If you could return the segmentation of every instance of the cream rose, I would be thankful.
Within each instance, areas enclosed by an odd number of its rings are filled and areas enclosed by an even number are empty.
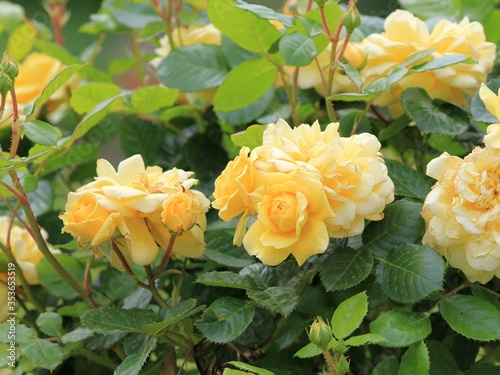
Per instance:
[[[33,101],[40,95],[47,84],[65,67],[60,61],[42,53],[36,52],[32,52],[26,57],[22,63],[18,64],[19,73],[15,80],[15,89],[19,113],[23,115],[24,107],[29,103]],[[48,113],[52,112],[68,100],[71,89],[75,87],[78,81],[77,78],[72,78],[51,96],[46,106]],[[5,107],[5,111],[0,121],[1,126],[7,126],[11,123],[7,120],[12,114],[12,103],[11,96],[7,94],[7,99]]]
[[[415,65],[452,54],[462,54],[475,59],[478,63],[470,64],[461,63],[444,68],[421,73],[412,73],[391,87],[390,91],[383,93],[373,104],[381,106],[388,106],[393,117],[402,113],[399,99],[403,91],[412,87],[423,87],[433,99],[439,99],[462,105],[469,105],[465,96],[472,96],[479,87],[480,83],[486,80],[487,75],[492,69],[497,47],[493,43],[487,42],[482,25],[477,22],[471,22],[466,18],[459,23],[443,20],[437,23],[431,33],[425,23],[407,11],[397,10],[386,18],[383,33],[370,35],[362,41],[361,46],[367,57],[366,65],[361,73],[365,82],[365,86],[379,78],[386,76],[390,69],[403,62],[410,55],[416,52],[434,48],[433,52],[428,57],[416,62]]]

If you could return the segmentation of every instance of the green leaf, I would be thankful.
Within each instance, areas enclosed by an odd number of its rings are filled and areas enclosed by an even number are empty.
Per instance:
[[[286,317],[293,311],[300,301],[300,297],[294,288],[285,286],[277,286],[273,287],[269,287],[264,290],[248,290],[247,293],[248,297],[270,310],[281,314]]]
[[[39,97],[35,100],[33,104],[25,107],[25,115],[30,116],[40,107],[60,88],[76,73],[84,66],[82,65],[70,65],[62,70],[53,78],[51,80],[43,90]]]
[[[478,297],[467,295],[461,295],[455,294],[442,299],[440,303],[440,310],[443,317],[453,330],[470,339],[482,341],[487,341],[500,340],[500,310],[490,302]]]
[[[387,340],[383,337],[379,335],[371,333],[367,333],[369,334],[364,334],[356,336],[354,336],[344,341],[347,346],[363,346],[367,344],[380,344],[386,342]]]
[[[224,287],[240,289],[251,289],[255,288],[253,281],[250,277],[246,276],[242,276],[238,274],[232,272],[226,271],[212,271],[210,272],[202,273],[196,280],[196,282],[205,285],[209,286]]]
[[[226,363],[239,369],[244,370],[248,372],[257,374],[258,375],[274,375],[274,373],[265,369],[248,364],[243,362],[237,361],[231,361]]]
[[[82,315],[84,313],[89,310],[89,307],[83,302],[77,302],[72,305],[63,306],[57,310],[59,314],[63,316],[78,317]]]
[[[125,360],[115,369],[114,375],[136,375],[140,373],[140,371],[150,354],[152,349],[155,347],[158,340],[157,338],[147,338],[147,344],[141,351],[137,353],[133,353],[127,356]]]
[[[140,3],[136,3],[124,8],[116,9],[112,14],[115,20],[122,25],[130,28],[137,29],[142,29],[148,24],[154,22],[162,21],[161,17],[157,13],[153,7],[152,3],[146,2],[142,2]]]
[[[339,61],[337,63],[339,66],[345,73],[358,89],[360,91],[363,85],[363,80],[358,70],[353,66],[347,62],[343,62]]]
[[[368,301],[366,292],[361,292],[347,299],[340,304],[334,312],[331,322],[332,331],[335,337],[340,340],[344,339],[354,332],[361,324],[368,311]]]
[[[399,370],[398,375],[428,375],[430,370],[430,363],[427,348],[423,341],[421,341],[409,347],[402,357]]]
[[[391,123],[390,125],[380,131],[378,135],[378,138],[380,142],[384,141],[391,138],[402,131],[405,128],[410,124],[410,120],[406,115],[402,115]]]
[[[203,314],[200,320],[195,323],[196,326],[206,338],[215,343],[224,343],[229,342],[237,338],[248,326],[252,320],[255,312],[255,307],[252,303],[231,297],[222,297],[213,302],[207,310]]]
[[[348,102],[361,101],[370,101],[375,99],[380,94],[378,93],[339,93],[341,94],[336,94],[328,97],[328,99],[336,101],[344,101]]]
[[[258,146],[262,146],[263,138],[263,134],[266,129],[266,126],[260,125],[252,125],[243,131],[231,135],[231,139],[233,143],[237,146],[242,147],[249,147],[251,150]]]
[[[62,351],[59,345],[46,340],[36,338],[38,339],[33,339],[20,343],[20,347],[25,356],[34,366],[47,369],[52,371],[62,362],[63,356]]]
[[[459,17],[459,8],[455,0],[443,0],[438,2],[431,0],[399,0],[400,5],[405,9],[409,11],[418,17],[425,18],[435,17],[455,19]]]
[[[255,259],[248,254],[243,247],[238,247],[232,244],[234,232],[230,233],[226,231],[218,230],[210,230],[210,226],[205,235],[205,241],[207,245],[203,255],[206,258],[221,265],[234,268],[242,268],[254,263],[255,263]]]
[[[341,290],[349,288],[358,284],[368,276],[371,271],[373,264],[373,258],[370,253],[364,248],[356,250],[349,248],[334,248],[333,252],[328,257],[323,263],[321,267],[321,280],[327,291]]]
[[[430,247],[413,244],[404,244],[397,248],[394,248],[385,258],[381,259],[376,271],[377,282],[381,285],[382,291],[393,300],[402,303],[415,303],[422,300],[432,293],[441,290],[445,271],[443,258],[435,251]]]
[[[500,9],[493,9],[489,14],[487,18],[483,22],[483,24],[487,40],[492,42],[496,44],[500,41],[500,28],[497,27],[500,22]]]
[[[380,362],[376,366],[371,374],[372,375],[398,375],[399,368],[399,364],[398,362],[394,357],[390,356],[391,357],[386,357]]]
[[[22,125],[25,135],[33,142],[41,145],[56,146],[57,142],[61,135],[60,130],[45,122],[38,120],[32,120],[24,123]]]
[[[66,299],[72,299],[78,297],[77,292],[69,286],[67,282],[55,270],[45,258],[42,258],[36,267],[41,285],[53,295]],[[84,265],[76,258],[62,254],[56,254],[55,256],[61,265],[78,281],[83,282],[84,274]]]
[[[132,93],[131,100],[132,105],[139,113],[149,113],[154,112],[163,108],[172,106],[178,98],[179,91],[158,86],[150,86],[137,89]]]
[[[126,57],[124,58],[117,58],[112,60],[108,66],[108,73],[111,75],[117,75],[125,73],[137,66],[137,59],[132,57]]]
[[[394,183],[395,189],[395,195],[400,196],[418,199],[424,201],[432,186],[431,182],[408,165],[394,160],[386,159],[385,163],[389,172],[389,176]]]
[[[317,54],[316,47],[312,39],[299,32],[295,32],[290,34],[285,34],[281,39],[279,45],[279,50],[285,59],[286,65],[293,66],[307,66],[313,61]]]
[[[403,312],[391,310],[385,313],[369,324],[370,331],[385,338],[388,341],[379,344],[383,346],[392,348],[408,346],[424,339],[432,332],[431,324],[428,318],[424,313],[410,312]]]
[[[469,371],[467,371],[467,375],[498,375],[498,374],[500,370],[500,366],[496,366],[492,364],[488,363],[481,362],[477,363],[476,363],[469,368]]]
[[[157,334],[162,330],[167,327],[171,326],[188,317],[191,316],[205,308],[205,304],[196,308],[196,301],[194,298],[190,298],[181,302],[167,310],[163,317],[163,320],[160,322],[151,324],[147,324],[142,328],[142,332],[148,335]]]
[[[420,214],[423,204],[411,202],[406,200],[399,200],[386,207],[383,220],[376,222],[372,222],[367,226],[362,235],[364,246],[374,255],[383,257],[387,255],[391,249],[398,247],[400,245],[410,243],[419,243],[422,237],[425,228],[425,224]]]
[[[70,102],[70,106],[79,114],[88,113],[101,102],[105,100],[120,94],[121,90],[119,87],[112,83],[96,82],[91,82],[78,87],[72,91]]]
[[[438,134],[457,135],[461,134],[467,130],[469,123],[467,114],[457,106],[450,103],[446,103],[438,104],[438,101],[433,101],[423,88],[410,88],[403,93],[401,101],[406,114],[412,119],[423,134],[431,133]]]
[[[70,343],[79,342],[93,335],[93,331],[87,328],[81,327],[77,327],[77,328],[70,332],[62,336],[61,341],[64,344]]]
[[[322,354],[322,350],[316,345],[312,343],[309,343],[303,347],[294,354],[294,357],[303,358],[310,358],[315,357]]]
[[[136,116],[127,116],[121,118],[119,132],[120,144],[126,156],[131,156],[137,154],[141,154],[147,166],[154,164],[157,159],[161,144],[165,137],[165,128],[151,122],[141,119]]]
[[[478,90],[472,98],[471,107],[471,111],[474,121],[489,123],[499,123],[500,119],[498,119],[491,113],[487,110],[484,104],[479,95],[479,91]],[[496,94],[500,88],[500,79],[496,79],[486,83],[487,87]]]
[[[62,325],[62,318],[59,314],[52,312],[42,312],[38,317],[36,321],[37,325],[43,333],[49,336],[57,336],[61,335]]]
[[[0,4],[1,11],[0,14],[0,34],[2,30],[10,32],[18,25],[24,21],[25,15],[24,8],[21,6],[8,1],[1,1]]]
[[[97,333],[110,334],[124,332],[141,332],[144,326],[162,321],[161,317],[157,314],[150,310],[138,309],[128,309],[109,307],[103,307],[88,311],[81,316],[82,324],[86,327]]]
[[[277,67],[271,62],[264,57],[261,57],[244,62],[230,72],[219,88],[214,98],[214,110],[227,112],[242,108],[254,102],[264,95],[274,82],[277,72]],[[233,94],[238,91],[238,95]]]
[[[429,351],[430,363],[430,375],[456,375],[459,370],[456,362],[453,356],[445,345],[437,341],[433,340],[430,340],[426,342]]]
[[[441,69],[451,65],[456,65],[454,64],[462,63],[473,64],[474,60],[470,57],[465,55],[459,54],[452,54],[443,56],[425,63],[412,67],[410,71],[413,72],[425,72],[427,71]]]
[[[24,22],[15,27],[13,31],[10,34],[7,41],[7,50],[10,56],[16,61],[21,61],[33,48],[36,37],[38,33],[36,28],[33,23],[29,22]]]
[[[232,0],[218,0],[209,2],[208,9],[208,15],[211,22],[225,35],[229,37],[240,46],[250,51],[260,53],[267,52],[276,40],[280,39],[281,33],[268,20],[257,17],[255,14],[240,8],[236,7],[236,1]]]
[[[277,20],[287,27],[293,27],[295,23],[295,18],[292,16],[285,15],[277,12],[270,8],[263,6],[264,5],[242,3],[244,4],[236,4],[237,7],[251,12],[260,18],[271,20]]]
[[[159,78],[162,83],[169,87],[178,89],[185,92],[194,92],[219,86],[224,80],[228,74],[228,68],[225,62],[223,53],[220,46],[200,44],[194,44],[194,45],[179,47],[169,53],[161,62],[158,68],[157,73]]]

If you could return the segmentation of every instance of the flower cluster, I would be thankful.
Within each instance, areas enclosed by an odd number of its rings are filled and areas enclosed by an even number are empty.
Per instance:
[[[39,283],[38,272],[36,266],[43,256],[29,232],[23,227],[13,224],[11,227],[11,218],[7,216],[0,216],[0,242],[6,247],[9,238],[10,250],[21,270],[27,282],[31,285],[35,285]],[[0,322],[5,321],[7,317],[7,296],[8,291],[6,283],[7,277],[7,273],[0,273]],[[46,239],[47,233],[42,229],[42,234]]]
[[[257,256],[266,265],[277,265],[292,254],[300,265],[312,255],[324,252],[328,245],[329,237],[339,238],[360,234],[364,228],[365,220],[382,220],[384,207],[394,199],[394,187],[380,153],[380,144],[374,135],[365,133],[347,138],[339,136],[337,123],[329,124],[323,132],[316,121],[312,126],[303,124],[293,129],[282,119],[275,124],[269,124],[263,134],[263,144],[250,151],[246,146],[242,148],[239,155],[228,164],[215,183],[213,207],[220,210],[218,216],[227,221],[241,214],[235,234],[234,242],[239,245],[243,244],[249,254]],[[251,216],[257,216],[247,231],[247,224]]]
[[[66,67],[60,61],[42,53],[36,52],[32,52],[18,65],[19,73],[15,80],[15,89],[19,115],[23,116],[24,107],[29,103],[35,100],[42,92],[45,87],[53,77]],[[68,100],[70,91],[75,86],[77,82],[76,78],[72,78],[51,96],[46,107],[48,113],[53,112]],[[0,120],[0,127],[6,126],[10,124],[8,119],[12,116],[13,110],[13,106],[11,96],[7,95],[4,113]]]
[[[416,65],[452,54],[461,54],[472,58],[477,62],[472,64],[460,63],[443,68],[420,73],[414,73],[407,76],[392,86],[390,91],[382,94],[373,104],[381,106],[388,106],[393,116],[400,115],[402,111],[399,101],[401,94],[405,89],[413,87],[423,87],[433,99],[440,99],[461,105],[467,105],[467,96],[472,96],[477,90],[481,82],[485,81],[488,73],[492,71],[496,50],[495,43],[487,42],[483,27],[479,22],[470,22],[466,17],[459,23],[443,19],[439,21],[430,32],[426,24],[408,11],[397,10],[386,18],[383,33],[369,35],[360,44],[361,49],[366,55],[366,65],[361,72],[365,85],[387,75],[390,70],[407,59],[411,54],[429,49],[435,49],[429,56],[415,63]]]
[[[116,171],[108,161],[101,159],[97,160],[97,176],[94,181],[69,194],[64,213],[60,216],[64,224],[63,231],[76,236],[82,246],[89,246],[99,255],[107,255],[116,268],[122,268],[122,261],[126,260],[128,264],[150,265],[158,255],[158,244],[163,250],[170,249],[170,256],[180,255],[195,258],[201,256],[205,248],[204,233],[206,226],[205,214],[208,210],[210,202],[202,193],[191,188],[198,181],[190,177],[193,173],[174,168],[165,172],[158,166],[146,168],[141,155],[134,155],[120,163]],[[107,252],[104,244],[112,239],[113,249],[111,253]],[[174,241],[175,236],[173,247],[169,246],[170,241]]]
[[[422,242],[432,247],[447,259],[450,265],[463,271],[469,281],[486,283],[495,276],[500,278],[500,123],[488,126],[488,134],[484,139],[485,147],[477,147],[463,159],[446,153],[428,163],[427,174],[438,181],[426,198],[422,214],[426,222],[426,230]],[[480,91],[480,95],[488,110],[500,120],[500,98],[483,85]]]

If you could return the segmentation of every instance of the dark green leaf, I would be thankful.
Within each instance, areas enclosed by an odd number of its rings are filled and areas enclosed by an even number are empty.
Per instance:
[[[214,109],[217,111],[230,112],[244,107],[254,102],[263,96],[274,82],[277,72],[277,67],[271,62],[264,57],[261,57],[244,62],[230,72],[219,88],[214,98]],[[238,91],[238,95],[233,94]]]
[[[37,325],[43,333],[49,336],[57,336],[61,335],[62,325],[62,318],[59,314],[52,312],[44,312],[38,316],[36,321]]]
[[[131,156],[140,153],[147,165],[154,164],[157,159],[161,143],[165,135],[165,128],[163,127],[148,121],[142,120],[134,116],[121,117],[119,133],[120,144],[126,156]]]
[[[385,161],[390,177],[394,183],[396,195],[405,197],[414,198],[424,201],[432,186],[430,181],[406,164],[394,160],[386,159]]]
[[[274,287],[270,287],[264,290],[248,290],[247,293],[250,298],[273,312],[277,312],[286,317],[293,311],[300,301],[300,297],[294,288],[283,286],[278,286]]]
[[[380,343],[379,345],[394,348],[408,346],[424,339],[431,333],[431,324],[428,318],[424,313],[410,312],[403,312],[391,310],[383,314],[374,321],[370,323],[370,331],[387,339],[387,342]]]
[[[240,46],[250,51],[260,53],[267,52],[273,43],[280,38],[281,34],[268,20],[257,17],[255,14],[240,8],[236,7],[236,1],[232,0],[218,0],[209,2],[208,11],[208,15],[211,22],[225,35],[229,37]]]
[[[262,368],[250,365],[246,363],[238,361],[229,361],[231,362],[226,363],[242,370],[244,370],[247,372],[254,373],[258,375],[275,375],[272,372]]]
[[[371,271],[373,264],[373,258],[369,252],[364,248],[356,250],[349,248],[335,248],[334,250],[323,263],[321,267],[321,280],[327,291],[340,290],[349,288],[358,284],[368,276]]]
[[[194,171],[199,179],[209,180],[214,179],[219,175],[220,171],[224,169],[228,160],[227,154],[220,144],[213,141],[210,137],[208,133],[196,133],[188,139],[182,150],[182,154],[185,158],[189,166],[190,170]]]
[[[295,32],[290,34],[285,34],[281,39],[279,45],[279,49],[284,58],[287,65],[292,66],[307,66],[313,61],[317,54],[316,47],[312,39],[299,32]]]
[[[245,330],[233,343],[239,347],[241,346],[249,348],[261,347],[268,342],[275,331],[275,323],[273,315],[265,309],[256,308],[252,322],[250,324]]]
[[[471,106],[471,111],[474,121],[489,123],[498,123],[499,119],[498,119],[491,113],[487,110],[483,102],[480,98],[479,91],[475,93],[472,99]],[[496,79],[488,82],[486,84],[487,87],[497,95],[500,88],[500,79]]]
[[[359,336],[354,336],[344,341],[347,346],[363,346],[367,344],[380,344],[386,342],[387,340],[383,337],[379,335],[371,333],[366,333],[368,334],[357,335]]]
[[[488,301],[478,297],[467,295],[461,295],[455,294],[443,298],[440,303],[440,310],[443,317],[453,330],[468,338],[481,341],[487,341],[500,340],[500,310],[494,305]]]
[[[391,249],[398,247],[400,245],[410,243],[419,243],[424,231],[425,224],[420,214],[423,205],[405,200],[400,200],[393,203],[386,208],[384,212],[384,220],[376,222],[371,222],[364,231],[362,235],[364,245],[372,254],[383,257],[387,255]]]
[[[156,334],[165,328],[169,326],[173,325],[182,320],[190,316],[204,308],[204,306],[202,306],[195,308],[196,304],[196,300],[194,298],[190,298],[181,302],[167,310],[163,317],[163,320],[160,322],[151,324],[147,324],[142,328],[142,332],[148,335]]]
[[[430,340],[426,342],[429,351],[430,363],[430,375],[456,375],[458,372],[458,367],[455,360],[453,356],[445,345],[437,341],[433,340]]]
[[[381,259],[376,272],[377,280],[385,294],[395,301],[402,303],[414,303],[422,300],[432,293],[442,289],[444,273],[444,261],[442,257],[430,247],[413,244],[405,244],[390,251],[386,257]]]
[[[467,130],[469,123],[467,114],[461,109],[453,104],[447,103],[437,104],[438,102],[432,100],[423,88],[410,88],[403,93],[401,102],[406,114],[412,119],[423,134],[432,133],[438,134],[457,135],[461,134]]]
[[[213,302],[209,308],[204,312],[200,320],[195,323],[196,326],[206,338],[215,343],[224,343],[229,342],[235,339],[245,330],[252,320],[255,312],[255,307],[252,303],[231,297],[222,297]]]
[[[428,375],[430,370],[430,363],[427,348],[423,341],[421,341],[409,347],[402,357],[398,375]]]
[[[219,86],[228,74],[228,68],[225,62],[221,48],[215,45],[195,44],[194,45],[179,47],[172,51],[163,59],[158,68],[157,74],[161,82],[169,87],[178,89],[185,92],[194,92]]]
[[[347,299],[340,304],[334,312],[331,322],[332,331],[335,337],[340,340],[344,339],[350,335],[356,329],[360,326],[368,310],[368,301],[366,292],[361,292]]]
[[[33,120],[23,123],[22,125],[25,135],[34,143],[42,145],[55,146],[57,145],[57,142],[60,137],[60,130],[45,122],[38,120]]]
[[[83,340],[93,335],[93,331],[87,328],[82,327],[78,327],[72,331],[62,336],[61,341],[64,344],[82,341]]]
[[[399,364],[398,362],[394,357],[390,356],[391,357],[386,357],[380,362],[376,366],[371,374],[372,375],[398,375],[399,368]]]
[[[77,292],[68,285],[68,284],[60,275],[49,263],[46,258],[42,258],[36,266],[40,282],[43,287],[54,295],[66,299],[72,299],[78,296]],[[62,254],[55,255],[60,264],[78,281],[83,282],[84,272],[84,265],[76,258]]]
[[[470,367],[469,371],[467,371],[467,375],[498,375],[500,371],[500,366],[496,366],[492,364],[481,362],[480,363],[476,363]]]
[[[256,262],[253,257],[249,256],[243,247],[238,247],[232,244],[234,233],[230,233],[220,230],[207,230],[205,234],[205,240],[207,247],[203,255],[206,258],[221,265],[234,268],[242,268],[254,263]]]
[[[82,315],[81,320],[83,325],[88,328],[97,333],[110,334],[124,332],[142,332],[143,327],[146,325],[160,322],[162,320],[159,315],[150,310],[138,309],[128,309],[109,307],[102,307],[97,309],[91,310]]]
[[[380,131],[378,135],[378,138],[380,142],[384,141],[391,138],[400,132],[409,125],[410,121],[410,120],[406,115],[402,115],[391,123],[390,125]]]
[[[138,353],[133,353],[127,356],[125,360],[118,366],[114,372],[114,375],[135,375],[139,374],[142,367],[146,361],[150,354],[151,350],[155,347],[158,340],[157,338],[148,338],[148,344]]]
[[[196,280],[196,282],[204,285],[221,287],[225,287],[241,289],[251,289],[256,288],[251,278],[247,276],[243,276],[227,271],[212,271],[201,274]]]
[[[25,356],[34,366],[50,370],[54,370],[62,361],[63,357],[61,347],[56,343],[50,342],[46,340],[36,338],[25,342],[21,342],[20,347]]]

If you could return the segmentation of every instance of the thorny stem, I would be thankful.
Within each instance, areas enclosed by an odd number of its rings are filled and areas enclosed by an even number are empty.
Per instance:
[[[53,27],[56,40],[57,44],[62,46],[64,43],[62,28],[62,24],[61,22],[66,12],[65,6],[64,2],[52,3],[52,1],[49,5],[49,14],[51,22]]]
[[[330,373],[333,375],[339,375],[339,373],[336,368],[334,360],[329,350],[328,349],[324,349],[326,350],[323,350],[323,355],[327,363],[330,370]]]

